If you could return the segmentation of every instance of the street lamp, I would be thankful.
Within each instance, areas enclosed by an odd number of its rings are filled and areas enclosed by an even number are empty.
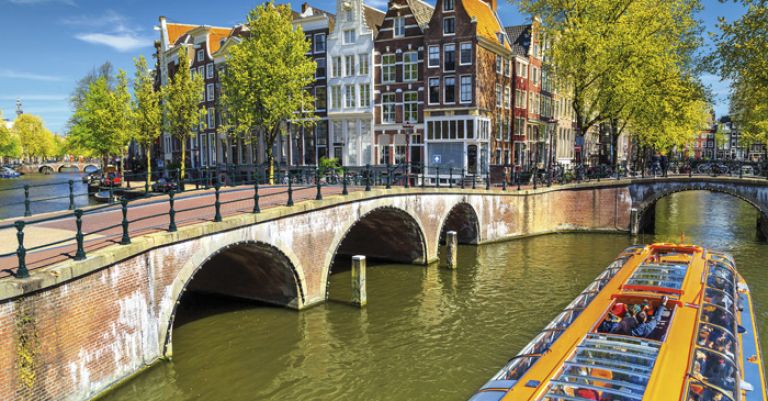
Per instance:
[[[414,132],[415,126],[407,121],[403,123],[403,128],[405,136],[406,141],[405,165],[405,179],[408,180],[410,172],[410,165],[411,161],[410,156],[410,135]]]
[[[554,143],[554,135],[555,127],[558,122],[558,120],[552,117],[545,117],[541,120],[549,125],[548,129],[549,141],[547,160],[547,165],[548,185],[551,185],[552,175],[552,167],[554,163],[555,158],[553,149]]]

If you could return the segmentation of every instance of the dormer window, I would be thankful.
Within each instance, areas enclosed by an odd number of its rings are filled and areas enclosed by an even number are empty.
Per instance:
[[[399,17],[395,17],[394,22],[393,36],[396,37],[401,37],[405,35],[405,17],[401,16],[397,16]]]
[[[504,33],[498,32],[497,35],[498,40],[501,45],[505,45],[505,38],[503,34]]]
[[[344,33],[344,43],[347,44],[351,44],[355,43],[356,39],[355,29],[351,29],[349,30],[345,30]]]
[[[198,50],[197,53],[197,60],[198,62],[202,62],[204,59],[205,55],[203,50]]]
[[[444,0],[443,5],[443,11],[453,11],[455,7],[455,0]]]
[[[447,17],[443,19],[443,34],[446,35],[451,35],[455,34],[455,17]]]

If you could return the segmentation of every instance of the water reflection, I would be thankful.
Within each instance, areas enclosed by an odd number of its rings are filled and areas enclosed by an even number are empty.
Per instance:
[[[278,308],[257,307],[239,308],[189,322],[174,331],[174,362],[162,363],[106,396],[106,400],[263,400],[288,399],[315,400],[465,400],[520,349],[563,308],[633,239],[625,235],[591,234],[579,233],[538,237],[480,247],[460,246],[458,271],[433,267],[381,265],[368,269],[368,309],[360,310],[341,302],[331,302],[300,313]],[[755,210],[749,205],[726,195],[692,192],[673,195],[657,202],[657,235],[639,239],[643,241],[677,240],[683,232],[688,240],[734,253],[739,268],[754,289],[763,344],[768,333],[768,277],[761,262],[768,256],[768,246],[755,242]],[[345,300],[350,281],[348,271],[331,276],[330,294],[334,299]]]

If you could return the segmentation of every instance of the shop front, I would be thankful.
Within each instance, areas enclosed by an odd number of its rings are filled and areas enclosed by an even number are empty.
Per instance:
[[[441,183],[447,183],[453,171],[453,179],[456,183],[460,179],[462,172],[466,175],[484,177],[488,174],[488,168],[490,160],[490,119],[478,116],[447,116],[443,117],[431,117],[426,120],[426,160],[427,170],[424,174],[429,184],[437,181],[438,169]]]

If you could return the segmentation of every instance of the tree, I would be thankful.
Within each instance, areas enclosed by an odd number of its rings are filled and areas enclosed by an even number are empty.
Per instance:
[[[154,75],[149,69],[145,58],[142,56],[134,60],[136,68],[134,83],[134,95],[135,99],[132,105],[135,131],[134,134],[134,140],[144,148],[147,161],[147,175],[146,182],[148,187],[151,179],[151,150],[154,143],[161,134],[162,122],[162,117],[160,101],[160,93],[154,89]]]
[[[111,90],[114,86],[116,81],[114,70],[114,68],[111,63],[107,61],[97,68],[95,68],[78,81],[69,99],[73,110],[77,110],[81,107],[90,86],[95,81],[100,78],[106,79],[108,86]],[[71,127],[77,124],[76,114],[73,114],[68,121],[68,127]]]
[[[622,129],[619,124],[626,124],[628,115],[641,111],[644,106],[641,98],[633,95],[649,84],[663,88],[664,83],[649,79],[656,71],[672,64],[682,65],[685,59],[698,45],[698,23],[693,16],[700,7],[699,0],[586,0],[572,1],[552,0],[519,0],[521,10],[541,17],[544,35],[550,43],[545,56],[545,65],[560,87],[572,88],[572,104],[576,121],[576,134],[582,136],[596,124],[606,121],[612,122],[613,141],[617,141]]]
[[[73,116],[74,125],[70,127],[70,131],[68,137],[69,145],[75,148],[87,149],[100,156],[105,166],[111,156],[122,155],[131,135],[131,121],[130,96],[128,91],[126,74],[120,70],[115,89],[110,88],[107,77],[101,77],[90,83],[88,89]]]
[[[41,118],[30,114],[23,114],[15,120],[12,130],[19,139],[23,156],[28,159],[39,158],[44,159],[55,154],[55,144],[53,134],[45,127]]]
[[[178,66],[169,83],[162,89],[162,109],[164,117],[164,125],[166,130],[181,143],[181,168],[180,177],[183,181],[185,176],[186,152],[186,144],[193,134],[192,128],[198,126],[206,114],[206,110],[199,105],[204,95],[204,81],[202,75],[191,76],[188,50],[183,46],[178,52]]]
[[[21,146],[19,138],[13,131],[7,128],[3,119],[2,112],[0,112],[0,157],[17,158],[21,157]]]
[[[247,19],[248,33],[238,45],[232,47],[226,57],[227,65],[222,77],[222,90],[221,103],[228,119],[224,128],[247,141],[251,140],[255,128],[263,134],[269,168],[269,178],[271,183],[274,173],[274,161],[273,148],[278,135],[286,135],[286,126],[289,121],[294,125],[307,126],[314,124],[314,97],[305,89],[313,82],[316,65],[306,54],[310,48],[300,27],[293,27],[290,7],[269,2],[250,11]]]

